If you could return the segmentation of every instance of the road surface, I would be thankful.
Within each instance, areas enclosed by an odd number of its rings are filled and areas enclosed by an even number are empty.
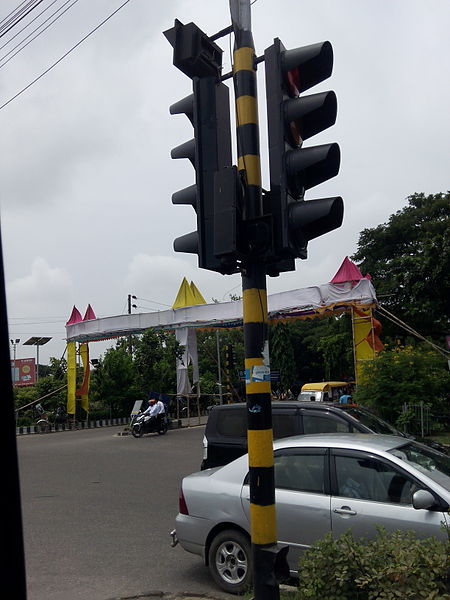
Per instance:
[[[17,437],[19,456],[27,574],[28,600],[101,600],[136,595],[155,590],[172,593],[183,592],[220,595],[200,558],[187,553],[179,547],[171,549],[169,536],[177,512],[180,481],[183,476],[200,469],[204,427],[168,431],[166,436],[150,435],[137,440],[131,436],[118,436],[124,427],[98,429],[23,436]]]

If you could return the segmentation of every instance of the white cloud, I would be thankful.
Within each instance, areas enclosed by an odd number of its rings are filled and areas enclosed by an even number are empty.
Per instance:
[[[9,308],[11,316],[61,316],[60,325],[41,326],[60,340],[65,337],[64,323],[75,303],[82,313],[89,302],[100,317],[125,312],[128,293],[164,304],[172,304],[183,276],[193,280],[207,299],[227,297],[230,290],[239,293],[240,275],[224,276],[197,269],[197,257],[173,254],[172,239],[196,228],[193,209],[171,205],[171,193],[193,183],[193,171],[188,161],[171,161],[169,150],[192,136],[192,127],[184,115],[169,116],[169,105],[191,92],[191,81],[172,65],[172,49],[162,33],[178,18],[185,23],[193,21],[211,35],[230,23],[228,0],[181,0],[169,2],[131,2],[50,72],[0,112],[2,232]],[[338,97],[338,117],[336,125],[307,144],[339,142],[342,153],[341,171],[335,179],[308,192],[308,199],[339,195],[345,199],[345,218],[342,228],[310,243],[308,261],[297,261],[297,271],[268,280],[269,292],[324,283],[332,277],[345,256],[354,253],[361,229],[376,226],[405,205],[407,196],[417,191],[433,193],[447,190],[450,125],[447,108],[450,94],[447,61],[450,51],[448,0],[398,0],[394,3],[375,3],[370,0],[317,0],[310,2],[262,0],[252,4],[253,35],[258,56],[278,36],[288,49],[328,39],[334,45],[334,75],[317,90],[334,89]],[[1,70],[0,105],[35,78],[121,4],[120,0],[97,0],[87,13],[81,2]],[[264,64],[258,66],[263,184],[268,187],[266,120],[264,94]],[[230,70],[230,38],[217,41],[223,49],[224,71]],[[0,19],[18,5],[15,0],[1,2]],[[59,356],[48,344],[48,353]]]

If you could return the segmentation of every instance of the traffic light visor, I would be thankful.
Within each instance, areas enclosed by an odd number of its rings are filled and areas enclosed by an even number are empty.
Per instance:
[[[334,91],[329,91],[302,97],[288,99],[284,104],[284,118],[288,126],[291,138],[294,145],[301,146],[302,142],[320,132],[333,125],[336,121],[337,109],[337,100]]]
[[[328,78],[332,74],[333,62],[333,51],[331,43],[327,41],[307,46],[282,52],[282,69],[286,76],[286,81],[288,92],[291,97],[296,97],[302,92],[310,88]]]

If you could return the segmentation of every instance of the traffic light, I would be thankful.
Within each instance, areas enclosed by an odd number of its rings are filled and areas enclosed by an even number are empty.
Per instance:
[[[171,105],[170,114],[185,114],[192,123],[194,130],[194,138],[171,150],[171,158],[188,158],[195,169],[195,184],[174,193],[172,197],[172,203],[192,205],[195,210],[197,218],[197,229],[174,240],[174,251],[198,254],[199,267],[223,273],[236,272],[235,241],[225,248],[222,239],[236,240],[235,208],[231,207],[222,220],[215,217],[215,202],[222,209],[223,197],[220,193],[221,186],[216,185],[216,179],[225,173],[232,172],[232,166],[229,90],[226,85],[219,81],[221,66],[222,50],[193,23],[184,26],[176,19],[174,28],[164,33],[174,48],[174,64],[193,80],[193,94]]]
[[[280,261],[285,261],[287,271],[296,267],[292,258],[307,258],[307,245],[309,241],[339,227],[343,218],[343,201],[341,196],[316,200],[305,200],[305,191],[337,175],[340,164],[340,149],[336,143],[307,147],[302,146],[304,141],[334,124],[336,119],[337,103],[335,94],[331,91],[302,96],[303,92],[331,76],[333,61],[332,44],[325,42],[287,51],[279,39],[275,39],[273,45],[265,50],[265,69],[269,149],[270,183],[269,209],[272,216],[275,256]]]

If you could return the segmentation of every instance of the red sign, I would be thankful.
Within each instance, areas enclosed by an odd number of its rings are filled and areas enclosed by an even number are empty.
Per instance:
[[[34,385],[36,382],[36,366],[34,358],[27,358],[21,359],[11,360],[11,367],[13,386],[23,386]]]

